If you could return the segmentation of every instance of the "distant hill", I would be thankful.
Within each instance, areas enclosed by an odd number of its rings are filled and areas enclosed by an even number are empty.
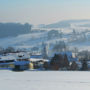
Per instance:
[[[90,27],[90,24],[85,24],[83,25],[78,25],[81,27]]]
[[[30,33],[31,29],[31,25],[27,23],[26,24],[14,23],[0,23],[0,38],[2,38],[12,36],[17,36],[17,35]]]
[[[71,26],[71,23],[76,23],[89,22],[90,24],[90,20],[64,20],[59,22],[46,25],[42,24],[43,25],[39,25],[40,27],[45,28],[66,28]]]

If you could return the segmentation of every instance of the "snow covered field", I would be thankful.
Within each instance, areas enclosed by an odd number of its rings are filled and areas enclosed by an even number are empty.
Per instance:
[[[90,72],[78,72],[80,71],[76,72],[75,70],[75,72],[71,71],[72,72],[66,71],[32,71],[16,72],[9,71],[3,70],[5,71],[1,70],[0,73],[0,90],[90,90]]]

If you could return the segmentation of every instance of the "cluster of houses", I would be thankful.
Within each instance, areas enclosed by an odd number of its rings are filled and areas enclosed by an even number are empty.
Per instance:
[[[71,65],[72,68],[74,67],[72,66],[76,66],[75,65],[76,64],[78,68],[74,70],[79,70],[82,68],[82,62],[77,58],[75,56],[72,52],[63,52],[57,53],[53,55],[52,56],[47,58],[43,58],[43,55],[36,53],[38,54],[31,54],[28,52],[15,52],[13,53],[9,53],[1,55],[0,56],[0,69],[7,69],[15,71],[31,70],[37,70],[37,69],[39,70],[62,70],[59,66],[58,69],[57,68],[57,66],[60,62],[60,60],[57,61],[56,59],[56,61],[54,59],[56,58],[52,58],[56,55],[60,55],[65,56],[66,54],[67,58],[69,65]],[[88,68],[90,68],[90,63],[88,60]],[[56,62],[53,62],[56,64],[52,64],[52,59],[54,61]],[[74,64],[73,65],[73,62],[76,63]],[[51,64],[53,67],[52,69]],[[63,69],[66,70],[66,69],[67,68]],[[75,69],[73,69],[71,69],[73,70]]]
[[[0,55],[0,69],[7,69],[17,71],[29,70],[30,68],[30,70],[37,69],[43,69],[43,66],[44,62],[49,62],[49,60],[44,59],[43,60],[42,55],[37,54],[33,55],[29,55],[31,54],[27,52],[15,52],[11,53],[7,53],[2,55]]]
[[[4,54],[0,56],[0,69],[8,69],[17,71],[18,70],[27,70],[29,67],[30,59],[29,61],[30,58],[28,54],[23,52],[17,52],[19,53],[13,52],[15,53],[10,53]]]

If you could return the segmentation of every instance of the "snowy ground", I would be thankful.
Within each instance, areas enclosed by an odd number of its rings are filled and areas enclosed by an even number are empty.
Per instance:
[[[0,73],[0,90],[90,90],[90,72],[74,72],[70,71],[72,72],[66,71],[67,72],[63,71],[33,71],[17,72],[8,71],[4,70],[6,71],[1,70]]]

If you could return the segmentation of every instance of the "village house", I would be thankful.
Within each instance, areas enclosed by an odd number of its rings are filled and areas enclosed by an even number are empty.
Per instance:
[[[30,57],[28,54],[27,54],[23,52],[18,52],[20,53],[9,53],[5,55],[0,57],[0,69],[7,69],[18,70],[16,71],[21,70],[25,70],[29,69],[30,59],[29,61]]]
[[[36,53],[38,54],[32,54],[30,55],[29,53],[25,52],[15,52],[17,53],[13,52],[15,53],[8,53],[0,56],[0,69],[8,69],[16,71],[26,70],[30,69],[31,70],[37,69],[40,70],[81,70],[82,66],[82,61],[81,63],[77,57],[75,57],[75,54],[71,52],[62,52],[54,54],[48,59],[43,58],[43,55],[41,54]],[[90,67],[90,62],[89,61],[87,62],[89,69]],[[60,56],[58,58],[53,56],[58,55]],[[53,57],[53,61],[52,59]]]
[[[30,58],[30,62],[33,63],[33,68],[36,69],[44,69],[44,63],[46,63],[47,61],[47,63],[51,61],[47,59],[44,59],[42,55],[40,54],[34,54],[36,55],[31,55]]]
[[[14,58],[16,57],[11,56],[7,55],[9,56],[1,56],[0,59],[0,69],[13,69],[14,67],[14,63],[16,59]]]
[[[18,61],[15,61],[15,66],[14,70],[25,70],[29,69],[30,59],[30,57],[27,53],[21,52],[20,53],[16,53],[16,60]]]

